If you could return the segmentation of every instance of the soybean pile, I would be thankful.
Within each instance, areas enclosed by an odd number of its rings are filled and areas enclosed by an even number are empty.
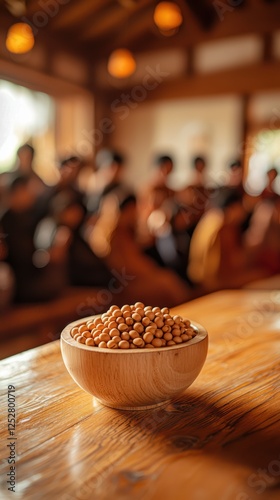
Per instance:
[[[193,338],[196,334],[195,330],[191,325],[190,321],[178,315],[171,316],[169,307],[160,308],[158,307],[146,306],[141,302],[137,302],[132,305],[125,305],[121,307],[114,305],[105,313],[71,329],[71,336],[78,342],[88,346],[97,347],[105,349],[135,349],[167,347],[187,342]]]

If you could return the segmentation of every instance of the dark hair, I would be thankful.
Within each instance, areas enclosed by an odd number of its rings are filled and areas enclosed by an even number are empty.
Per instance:
[[[232,161],[229,165],[229,169],[233,170],[233,169],[237,168],[241,168],[242,166],[241,161],[239,160],[236,160]]]
[[[273,172],[275,175],[276,178],[278,175],[278,171],[276,167],[272,167],[267,171],[267,175],[271,172]]]
[[[52,198],[52,199],[50,203],[50,212],[55,215],[60,213],[70,207],[78,205],[83,211],[85,215],[86,210],[82,202],[82,198],[78,192],[70,191],[62,191],[58,193]]]
[[[14,192],[18,187],[25,186],[29,183],[30,177],[26,175],[20,175],[13,179],[12,181],[9,185],[8,190],[10,192]]]
[[[221,209],[225,209],[237,203],[241,203],[242,201],[242,196],[243,195],[239,194],[236,190],[228,195],[221,205]]]
[[[101,149],[97,154],[95,160],[96,168],[101,170],[104,166],[105,167],[114,163],[118,164],[119,166],[123,166],[125,162],[125,159],[123,155],[116,151],[111,150],[107,149]]]
[[[71,156],[71,157],[64,158],[64,159],[60,161],[59,166],[59,168],[61,168],[68,164],[68,163],[77,162],[81,162],[81,159],[79,157],[75,156]]]
[[[119,165],[123,165],[125,161],[124,158],[124,156],[117,152],[112,152],[112,161],[113,163],[117,163]]]
[[[196,167],[196,165],[198,162],[202,162],[202,163],[206,164],[206,162],[205,157],[199,156],[195,157],[194,157],[192,161],[193,167]]]
[[[35,153],[35,150],[34,149],[30,144],[26,143],[19,147],[17,151],[17,155],[24,150],[27,149],[29,150],[32,156],[33,157]]]
[[[124,209],[127,205],[134,204],[135,206],[136,200],[136,199],[134,195],[130,195],[125,198],[125,199],[120,202],[120,210]]]
[[[159,166],[163,163],[168,162],[172,163],[173,165],[173,161],[171,157],[167,155],[160,155],[155,158],[155,164]]]

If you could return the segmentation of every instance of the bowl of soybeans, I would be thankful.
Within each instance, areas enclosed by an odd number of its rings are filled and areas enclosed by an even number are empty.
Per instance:
[[[180,394],[192,384],[199,374],[206,359],[208,347],[208,334],[204,327],[197,323],[172,313],[168,307],[146,306],[140,301],[132,305],[112,306],[102,315],[88,317],[68,324],[61,333],[61,350],[64,363],[73,380],[85,391],[94,396],[97,402],[116,409],[129,410],[144,410],[166,404],[173,398]]]

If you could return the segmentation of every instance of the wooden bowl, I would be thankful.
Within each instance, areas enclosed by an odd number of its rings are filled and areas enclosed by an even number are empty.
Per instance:
[[[206,358],[208,346],[208,335],[204,327],[194,322],[190,323],[197,332],[196,336],[188,342],[168,347],[148,349],[125,350],[117,349],[105,349],[97,347],[91,347],[77,342],[70,334],[72,328],[94,318],[92,317],[70,323],[61,333],[61,348],[63,360],[69,373],[77,384],[87,392],[91,394],[102,404],[119,409],[145,409],[155,407],[165,403],[182,392],[193,383],[201,370]]]

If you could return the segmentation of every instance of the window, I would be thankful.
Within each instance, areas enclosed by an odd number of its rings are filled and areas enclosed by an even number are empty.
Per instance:
[[[250,142],[250,155],[248,161],[248,172],[245,187],[248,192],[253,195],[257,195],[261,193],[266,184],[266,173],[270,168],[275,167],[280,171],[280,129],[263,129],[255,134]],[[275,189],[280,195],[280,187],[279,180],[277,177]]]
[[[39,92],[32,91],[28,89],[0,79],[0,172],[13,169],[16,161],[16,152],[19,146],[29,141],[35,149],[35,160],[34,164],[36,172],[47,182],[52,182],[55,156],[55,139],[54,134],[55,104],[53,99],[46,94]]]

